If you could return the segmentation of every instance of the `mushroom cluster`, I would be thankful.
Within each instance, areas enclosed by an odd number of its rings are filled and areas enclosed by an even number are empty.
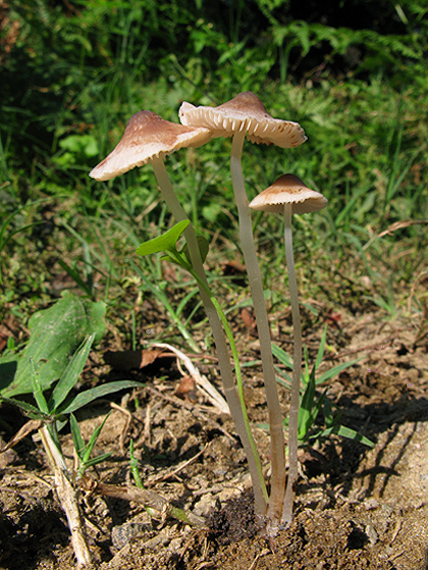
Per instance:
[[[180,124],[172,123],[149,111],[142,111],[132,116],[118,145],[103,161],[90,172],[90,176],[98,180],[107,180],[134,168],[151,162],[164,199],[177,221],[188,219],[174,192],[163,161],[165,156],[181,148],[201,146],[214,137],[233,137],[231,152],[231,176],[239,217],[240,241],[248,274],[258,330],[271,438],[271,491],[269,499],[261,473],[260,462],[242,410],[243,402],[236,389],[225,337],[217,312],[204,288],[199,288],[213,331],[226,398],[247,457],[254,490],[256,514],[267,517],[267,535],[273,537],[282,522],[290,522],[293,498],[292,491],[297,475],[297,416],[299,404],[301,353],[300,322],[291,238],[291,216],[293,212],[303,213],[317,210],[325,206],[326,200],[322,195],[307,188],[293,175],[282,176],[249,204],[245,188],[241,162],[242,151],[245,138],[254,143],[278,146],[282,148],[295,148],[306,141],[305,133],[298,123],[274,118],[267,111],[260,99],[252,92],[246,92],[217,107],[196,106],[184,101],[179,110]],[[250,208],[269,211],[283,211],[285,220],[285,241],[294,329],[294,363],[289,436],[290,463],[286,493],[285,488],[286,469],[284,433],[272,355],[270,328],[252,228]],[[196,236],[190,223],[185,231],[193,268],[201,280],[207,284]]]

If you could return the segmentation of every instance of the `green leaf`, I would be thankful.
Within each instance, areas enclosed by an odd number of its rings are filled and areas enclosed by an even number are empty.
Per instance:
[[[310,376],[310,377],[299,408],[298,417],[298,436],[299,440],[304,439],[308,431],[313,423],[315,419],[313,416],[313,410],[315,402],[315,383],[314,372]]]
[[[84,470],[85,470],[102,462],[107,460],[108,459],[112,456],[112,452],[108,452],[104,454],[102,454],[84,463]]]
[[[69,265],[62,259],[58,259],[58,263],[63,270],[75,281],[82,291],[84,291],[90,298],[94,296],[92,292],[91,289],[81,276],[79,272],[74,268]]]
[[[106,422],[110,415],[110,413],[108,413],[100,425],[94,431],[86,447],[85,452],[83,455],[83,462],[82,460],[83,466],[81,467],[85,468],[90,460],[90,457],[97,440]]]
[[[92,135],[86,134],[79,134],[77,135],[69,135],[68,137],[64,138],[59,141],[59,146],[63,149],[71,151],[74,154],[81,154],[88,158],[95,156],[99,153],[98,143],[96,138]]]
[[[345,438],[353,440],[363,444],[369,447],[373,448],[375,444],[371,440],[352,429],[342,425],[336,425],[336,426],[326,429],[313,436],[313,438],[326,437],[335,434]]]
[[[333,411],[333,407],[330,399],[326,398],[324,402],[323,411],[324,418],[325,424],[327,427],[331,427],[340,420],[341,414],[339,413],[335,418]]]
[[[85,449],[85,445],[83,440],[77,420],[73,413],[70,413],[70,428],[74,446],[76,453],[81,462],[83,459],[83,454]]]
[[[350,367],[364,359],[366,357],[360,357],[360,358],[349,361],[336,366],[327,371],[320,376],[316,381],[317,385],[321,384],[325,382],[331,378],[337,375],[345,369]]]
[[[165,261],[171,263],[181,266],[181,262],[180,264],[178,258],[174,257],[167,253],[166,254],[161,256],[160,259],[161,261]]]
[[[292,370],[293,368],[293,361],[291,357],[282,349],[278,346],[273,343],[272,344],[272,352],[275,357],[284,365],[288,367],[288,368]]]
[[[33,392],[31,360],[38,370],[42,392],[47,389],[62,376],[69,362],[70,357],[79,347],[87,335],[95,334],[95,341],[99,340],[104,333],[105,327],[104,317],[106,308],[105,302],[94,302],[87,299],[83,299],[69,292],[64,292],[62,298],[51,307],[36,313],[30,318],[29,325],[31,336],[25,348],[17,355],[8,355],[0,360],[0,394],[7,397]]]
[[[60,405],[66,398],[77,382],[84,368],[92,345],[95,339],[95,332],[93,334],[87,337],[85,341],[74,354],[56,386],[53,391],[49,403],[49,410],[53,413],[57,410]]]
[[[162,235],[143,243],[137,248],[136,253],[141,256],[148,255],[165,251],[174,251],[176,248],[176,244],[180,236],[190,223],[190,220],[183,220],[175,225]]]
[[[36,401],[40,411],[45,414],[49,414],[49,410],[47,402],[42,390],[39,373],[33,360],[34,359],[30,359],[31,371],[31,379],[34,397]]]
[[[319,368],[322,362],[324,354],[325,348],[328,325],[325,325],[322,335],[315,363],[314,365],[315,369]]]
[[[14,398],[10,398],[4,397],[6,398],[0,398],[0,402],[4,401],[19,408],[24,412],[26,416],[30,417],[32,419],[47,421],[51,421],[51,416],[42,412],[37,408],[31,404]]]
[[[327,387],[324,391],[317,399],[316,396],[315,367],[309,376],[305,391],[299,408],[298,419],[298,438],[300,442],[304,441],[317,418],[318,415],[327,399]]]
[[[209,242],[202,236],[197,236],[197,241],[202,261],[202,263],[204,263],[206,259],[209,252]],[[180,253],[183,253],[186,257],[187,260],[189,264],[191,264],[191,260],[189,250],[187,242],[183,247]]]
[[[114,381],[85,391],[78,394],[60,410],[60,414],[66,414],[74,412],[98,398],[107,396],[108,395],[121,390],[130,388],[143,387],[142,383],[134,381]]]
[[[138,466],[138,460],[135,458],[134,453],[134,442],[132,438],[130,441],[130,469],[135,482],[136,486],[140,488],[144,488],[139,471]]]

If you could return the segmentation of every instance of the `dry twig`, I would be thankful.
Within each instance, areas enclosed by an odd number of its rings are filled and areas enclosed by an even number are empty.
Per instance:
[[[191,376],[195,380],[196,384],[213,405],[219,409],[223,413],[229,413],[229,408],[225,400],[212,384],[208,380],[205,376],[203,376],[193,364],[191,360],[181,351],[168,344],[162,343],[156,343],[152,345],[159,348],[166,348],[174,353],[181,360]]]

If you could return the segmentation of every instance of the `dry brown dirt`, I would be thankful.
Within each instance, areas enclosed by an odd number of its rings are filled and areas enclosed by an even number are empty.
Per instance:
[[[174,505],[207,518],[211,530],[195,529],[165,515],[151,520],[141,504],[96,493],[81,493],[81,506],[95,569],[197,570],[208,569],[229,570],[336,570],[340,569],[421,570],[428,569],[428,415],[427,394],[428,376],[427,341],[416,324],[404,318],[392,322],[377,314],[350,318],[343,314],[330,329],[325,367],[360,356],[364,359],[329,382],[329,397],[343,412],[342,423],[374,440],[374,449],[335,436],[302,450],[294,523],[279,533],[273,552],[254,524],[245,459],[229,416],[217,412],[191,385],[183,384],[180,396],[175,395],[181,376],[174,359],[162,359],[133,372],[114,371],[94,360],[86,378],[97,376],[101,381],[131,376],[145,383],[143,388],[113,400],[119,408],[104,400],[81,411],[79,419],[84,437],[88,438],[109,410],[113,410],[95,450],[99,453],[112,452],[111,458],[89,474],[94,480],[119,486],[133,485],[129,467],[129,440],[133,438],[143,480],[147,488],[159,493]],[[40,441],[35,436],[24,439],[10,452],[0,456],[0,567],[5,570],[73,569],[74,559],[64,515],[55,499],[52,479]],[[245,383],[250,415],[255,426],[267,420],[259,368],[247,368]],[[8,441],[24,421],[12,408],[3,407],[0,426],[3,439]],[[269,442],[266,432],[256,426],[255,433],[268,476],[269,462]],[[257,358],[257,342],[243,331],[241,340],[250,361]],[[218,383],[215,365],[210,360],[194,361],[213,383]],[[317,350],[321,328],[307,331],[305,341],[311,353]],[[62,436],[63,448],[72,461],[71,436],[65,432]],[[280,386],[281,400],[286,414],[289,393]],[[291,353],[288,335],[277,340]]]

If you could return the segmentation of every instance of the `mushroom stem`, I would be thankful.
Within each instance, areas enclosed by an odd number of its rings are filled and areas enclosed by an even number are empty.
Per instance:
[[[298,446],[298,418],[300,398],[301,369],[302,363],[302,337],[297,285],[293,252],[292,231],[291,221],[292,219],[292,204],[286,204],[284,207],[284,216],[285,226],[284,233],[286,258],[289,282],[290,298],[292,312],[294,349],[293,354],[293,367],[289,417],[288,449],[289,453],[289,466],[286,491],[285,493],[282,522],[287,525],[291,523],[293,516],[293,507],[295,492],[295,487],[298,475],[298,458],[297,454]]]
[[[245,423],[244,413],[241,407],[241,402],[236,389],[226,341],[224,331],[217,311],[212,301],[202,285],[199,286],[201,296],[213,333],[225,395],[232,417],[246,454],[253,487],[256,513],[261,516],[266,515],[267,503],[267,493],[261,473],[261,465],[249,427],[248,419]],[[156,177],[166,204],[177,221],[188,220],[187,216],[176,196],[172,186],[162,158],[154,158],[152,163]],[[193,226],[189,224],[184,233],[188,243],[192,266],[201,283],[208,287],[208,283],[201,259],[199,247]]]
[[[285,461],[283,428],[272,354],[270,330],[260,270],[259,268],[252,229],[251,214],[245,189],[241,163],[242,150],[246,132],[237,132],[233,137],[231,155],[231,173],[233,186],[238,209],[241,245],[248,275],[256,318],[259,337],[264,381],[268,411],[271,440],[271,462],[272,466],[271,487],[271,494],[269,502],[267,531],[270,536],[275,536],[281,517],[283,505],[285,482]]]

